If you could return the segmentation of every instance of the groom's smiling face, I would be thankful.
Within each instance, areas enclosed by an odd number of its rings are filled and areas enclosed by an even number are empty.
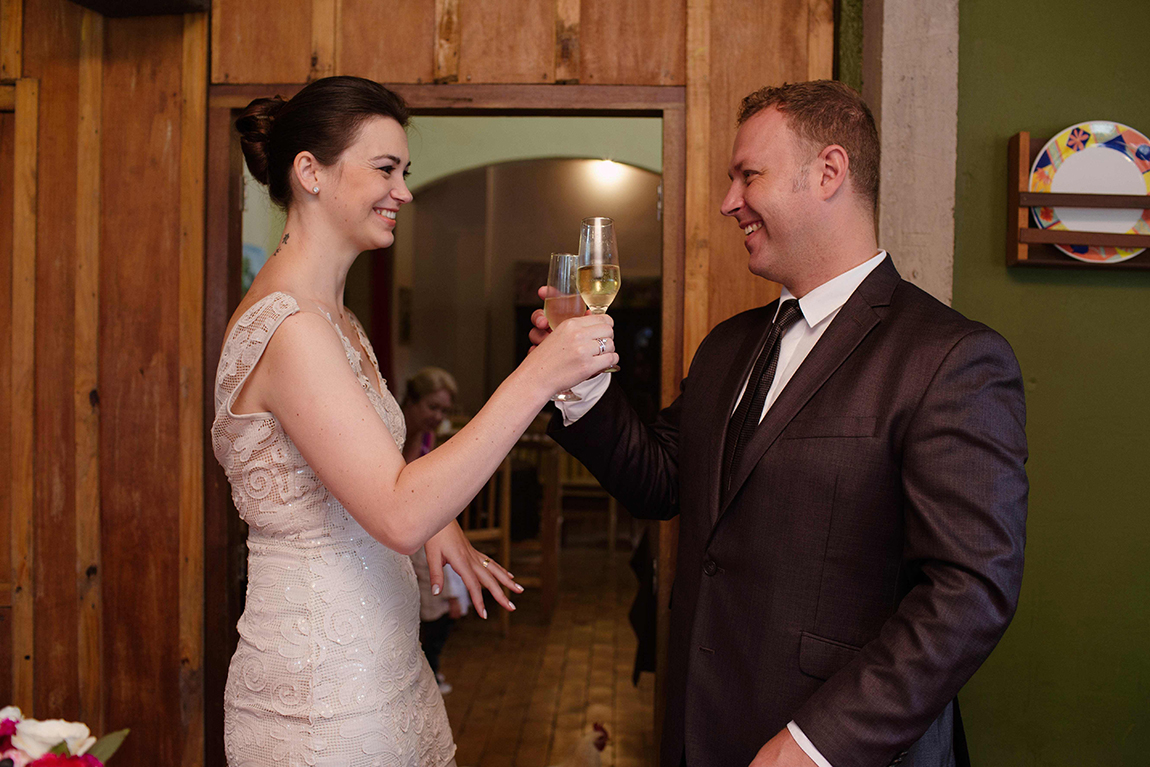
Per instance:
[[[749,268],[752,273],[785,284],[801,262],[807,228],[810,224],[813,200],[809,179],[809,164],[814,158],[810,149],[789,127],[783,114],[771,106],[746,120],[739,129],[734,143],[729,171],[731,184],[721,207],[723,215],[733,217],[743,232],[744,244],[749,254]]]

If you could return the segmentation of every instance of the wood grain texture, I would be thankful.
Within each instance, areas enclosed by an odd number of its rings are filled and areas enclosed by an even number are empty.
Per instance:
[[[179,408],[179,676],[182,734],[181,767],[201,767],[204,763],[204,693],[203,678],[204,582],[203,381],[204,353],[202,332],[203,322],[206,144],[208,69],[208,14],[186,14],[183,19],[182,99],[180,137],[180,221],[178,307]]]
[[[686,110],[682,107],[666,109],[663,113],[662,153],[663,157],[662,192],[663,245],[662,264],[662,345],[663,353],[661,380],[661,406],[668,406],[678,394],[680,381],[685,374],[683,346],[685,246],[686,242],[685,215],[686,165]]]
[[[579,32],[581,57],[580,82],[591,84],[680,85],[686,83],[687,31],[688,0],[633,0],[623,3],[612,0],[583,0]]]
[[[579,81],[581,73],[580,32],[581,0],[556,0],[555,43],[555,83],[573,83]]]
[[[835,0],[808,0],[808,30],[807,39],[808,62],[806,80],[832,79],[834,75],[834,59],[835,43],[834,12]]]
[[[207,434],[214,419],[214,380],[226,327],[232,308],[239,304],[238,280],[232,277],[233,256],[242,248],[242,161],[238,137],[233,128],[233,111],[226,107],[208,109],[206,236],[203,332],[204,360],[202,375],[202,430]],[[228,666],[237,641],[236,623],[230,606],[231,582],[228,529],[231,516],[230,489],[222,469],[216,460],[209,441],[204,440],[202,459],[205,468],[204,529],[204,555],[206,564],[203,597],[205,606],[204,693],[205,764],[211,767],[226,767],[223,739],[223,710],[219,703],[223,698]]]
[[[23,26],[23,14],[24,0],[0,0],[0,79],[7,80],[13,80],[23,76],[22,68]]]
[[[435,0],[434,80],[437,83],[453,83],[459,80],[459,57],[460,35],[459,0]]]
[[[12,645],[12,703],[26,710],[33,710],[35,687],[34,541],[35,357],[35,321],[37,233],[37,164],[39,129],[39,82],[25,77],[16,83],[13,165],[13,202],[11,294],[11,475]]]
[[[0,85],[0,112],[10,112],[14,110],[15,106],[15,86],[11,85]]]
[[[99,291],[105,312],[99,327],[99,385],[102,415],[100,454],[104,586],[106,728],[132,727],[132,734],[115,757],[126,764],[181,764],[182,722],[180,679],[180,476],[179,295],[181,207],[181,104],[184,21],[179,16],[106,20],[104,69],[101,254]]]
[[[312,41],[310,65],[308,80],[311,81],[335,74],[335,67],[337,48],[337,0],[312,0],[312,16],[311,31]]]
[[[361,76],[388,83],[401,82],[432,83],[436,28],[436,0],[393,0],[383,6],[376,0],[339,0],[337,22],[336,73]]]
[[[519,0],[514,4],[501,0],[470,0],[460,5],[460,78],[462,82],[485,83],[550,83],[554,82],[555,0]]]
[[[212,8],[212,82],[227,83],[271,83],[278,82],[299,83],[306,82],[312,73],[311,52],[313,48],[313,28],[314,0],[214,0]]]
[[[11,110],[0,110],[0,316],[9,327],[12,319],[13,187],[15,134],[15,116]],[[12,388],[12,332],[2,332],[0,336],[0,537],[11,542],[12,536],[12,452],[11,448]],[[0,700],[11,700],[13,675],[11,606],[12,602],[12,545],[0,546],[0,577],[4,582],[0,589],[4,596],[5,607],[0,610]]]
[[[103,733],[102,577],[100,525],[98,360],[99,288],[101,127],[104,30],[103,16],[85,9],[81,24],[78,97],[74,303],[73,366],[74,462],[78,611],[77,663],[79,706],[78,717],[94,732]]]
[[[35,712],[40,718],[74,718],[79,709],[79,616],[76,572],[77,554],[75,503],[75,417],[73,412],[75,271],[79,111],[79,66],[83,9],[67,0],[28,0],[25,5],[24,73],[39,80],[40,132],[37,163],[38,203],[36,277],[35,446],[34,569],[36,629],[35,634]]]
[[[740,311],[767,303],[779,296],[779,286],[750,274],[741,231],[733,219],[720,216],[719,207],[730,183],[726,174],[736,130],[737,110],[742,98],[761,87],[805,80],[808,74],[808,0],[777,0],[769,5],[749,0],[712,0],[710,81],[711,131],[709,177],[710,198],[706,210],[710,217],[710,249],[708,283],[708,328]]]
[[[711,143],[711,100],[710,89],[711,67],[711,0],[689,0],[687,14],[686,107],[685,223],[683,348],[684,368],[689,367],[695,351],[710,328],[709,298],[710,236],[712,196],[710,166],[712,158]]]

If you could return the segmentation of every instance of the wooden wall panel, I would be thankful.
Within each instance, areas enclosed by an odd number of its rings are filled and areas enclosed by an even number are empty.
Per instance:
[[[587,84],[680,85],[686,81],[686,0],[633,0],[623,3],[612,0],[582,0],[579,22],[580,81]]]
[[[233,109],[212,107],[208,111],[208,146],[206,248],[205,280],[203,334],[204,348],[202,427],[206,436],[214,419],[214,382],[218,359],[231,309],[239,303],[239,278],[232,279],[233,256],[242,250],[242,156],[237,135],[232,127]],[[204,558],[206,563],[203,597],[205,605],[204,701],[205,763],[211,767],[226,767],[223,743],[223,714],[222,705],[228,665],[238,641],[237,625],[239,609],[230,603],[239,577],[229,553],[229,523],[238,517],[230,503],[230,487],[222,469],[216,460],[209,440],[204,439],[203,458],[206,473],[205,492]]]
[[[0,111],[0,315],[10,327],[12,304],[13,197],[15,130],[15,117],[11,111]],[[12,337],[10,332],[0,332],[0,538],[9,539],[11,531],[11,466],[12,368],[11,363]],[[0,700],[12,700],[12,627],[11,623],[12,581],[12,553],[10,544],[0,545]]]
[[[517,0],[514,4],[503,0],[468,0],[460,3],[460,57],[459,72],[460,82],[483,83],[552,83],[555,78],[555,0]]]
[[[11,434],[10,449],[12,604],[12,703],[25,709],[32,709],[35,695],[35,625],[37,616],[34,587],[35,548],[34,544],[35,430],[36,290],[38,172],[38,146],[40,137],[39,82],[25,77],[16,83],[12,192],[13,196],[10,336],[11,340]]]
[[[204,567],[203,378],[204,356],[203,337],[199,330],[203,325],[206,148],[208,65],[208,14],[191,14],[184,16],[180,143],[178,333],[179,383],[179,676],[182,734],[181,767],[198,767],[204,763],[204,698],[203,694],[204,616]]]
[[[75,495],[75,426],[73,410],[74,348],[74,294],[76,249],[78,97],[82,8],[65,0],[27,0],[24,11],[26,30],[38,30],[36,35],[25,35],[24,74],[40,79],[40,135],[38,159],[39,192],[36,272],[35,523],[35,686],[34,709],[38,718],[72,717],[79,712],[79,617],[76,573],[77,551]]]
[[[808,73],[808,0],[775,0],[768,4],[752,0],[712,0],[709,91],[710,109],[709,224],[708,328],[740,311],[769,302],[778,296],[779,286],[749,274],[741,230],[732,219],[721,216],[719,207],[729,185],[727,170],[736,129],[737,109],[743,97],[763,86],[805,80]]]
[[[336,73],[361,76],[387,83],[427,83],[433,80],[434,51],[436,36],[436,0],[393,0],[383,6],[376,0],[339,0],[336,53]],[[386,33],[381,34],[381,28],[386,28]]]
[[[103,38],[104,17],[94,11],[84,10],[80,33],[77,139],[74,323],[73,357],[74,363],[73,409],[75,441],[74,458],[78,609],[78,718],[99,734],[103,732],[102,625],[99,472],[98,328],[99,324],[100,172]]]
[[[23,8],[24,0],[0,0],[0,80],[13,80],[22,76],[23,14]]]
[[[211,30],[211,79],[217,83],[301,83],[307,81],[312,72],[313,38],[313,0],[213,0]]]
[[[835,32],[834,27],[835,0],[808,0],[808,63],[806,80],[830,79],[834,77]]]
[[[99,292],[101,297],[99,380],[102,425],[100,443],[104,607],[106,724],[109,730],[131,725],[133,733],[115,759],[130,764],[181,765],[180,614],[179,356],[180,194],[181,100],[184,21],[180,16],[106,20],[103,95],[102,218]]]
[[[708,283],[710,266],[711,184],[711,108],[710,89],[711,67],[711,0],[688,0],[687,22],[686,101],[686,183],[684,220],[686,232],[684,260],[684,293],[683,374],[685,374],[695,351],[711,327]]]

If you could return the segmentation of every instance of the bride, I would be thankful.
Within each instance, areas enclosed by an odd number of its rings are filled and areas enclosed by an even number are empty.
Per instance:
[[[470,423],[437,450],[406,465],[401,453],[405,440],[404,416],[386,385],[363,327],[342,304],[346,277],[358,253],[392,245],[398,208],[413,199],[403,180],[409,164],[406,106],[398,96],[372,81],[334,76],[311,83],[290,100],[256,99],[236,122],[248,168],[288,213],[280,246],[259,273],[229,324],[216,378],[213,448],[230,481],[236,507],[249,526],[249,588],[225,693],[225,743],[229,766],[436,767],[454,764],[454,747],[440,692],[418,643],[419,591],[408,555],[424,545],[438,590],[446,562],[463,578],[483,618],[481,588],[487,588],[505,609],[514,610],[499,585],[522,591],[505,569],[471,547],[455,520],[550,397],[616,363],[610,316],[587,316],[564,323],[509,376]]]

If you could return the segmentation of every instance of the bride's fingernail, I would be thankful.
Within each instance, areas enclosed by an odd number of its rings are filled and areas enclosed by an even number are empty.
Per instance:
[[[487,612],[484,608],[481,612],[481,614],[484,620],[486,620],[488,616],[487,617]]]
[[[441,589],[439,585],[435,584],[436,585],[433,585],[431,590],[433,595],[438,596],[440,593]]]
[[[515,583],[514,586],[517,591],[517,592],[522,593],[524,592],[524,588],[521,584]]]
[[[508,601],[509,609],[513,611],[516,610],[516,605],[515,607],[514,603],[509,600]]]

